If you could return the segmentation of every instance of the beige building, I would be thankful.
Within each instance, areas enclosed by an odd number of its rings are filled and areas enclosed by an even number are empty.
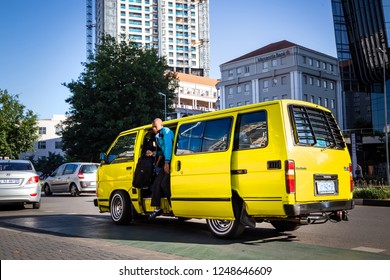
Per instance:
[[[179,86],[176,91],[176,97],[174,101],[174,105],[176,116],[171,116],[174,118],[179,118],[186,115],[193,115],[216,110],[216,103],[218,99],[217,89],[216,86],[219,81],[216,79],[181,73],[176,73],[179,80]]]

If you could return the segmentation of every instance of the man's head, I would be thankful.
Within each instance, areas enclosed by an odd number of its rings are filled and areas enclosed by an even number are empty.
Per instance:
[[[155,134],[159,131],[160,131],[163,126],[163,123],[161,119],[160,118],[156,118],[156,120],[155,118],[152,124],[152,127],[153,131]]]

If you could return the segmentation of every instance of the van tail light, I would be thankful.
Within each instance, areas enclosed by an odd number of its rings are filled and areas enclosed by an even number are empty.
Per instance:
[[[39,182],[39,176],[33,176],[32,178],[31,176],[27,182],[27,184],[35,184]]]
[[[292,160],[286,160],[285,163],[285,167],[286,185],[286,189],[287,193],[295,193],[295,162]]]
[[[82,172],[78,172],[78,178],[80,179],[84,179],[84,174]]]
[[[353,192],[354,187],[353,174],[353,168],[352,164],[349,164],[350,181],[350,192]]]

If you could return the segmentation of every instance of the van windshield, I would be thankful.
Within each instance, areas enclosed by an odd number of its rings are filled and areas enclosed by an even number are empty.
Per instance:
[[[336,121],[331,113],[320,109],[306,106],[294,105],[290,105],[289,110],[291,118],[295,141],[295,143],[300,145],[326,148],[343,149],[346,147],[341,131],[338,126]]]

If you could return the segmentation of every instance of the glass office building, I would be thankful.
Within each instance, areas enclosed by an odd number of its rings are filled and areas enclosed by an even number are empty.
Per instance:
[[[340,67],[340,71],[344,101],[344,122],[347,129],[367,128],[371,128],[375,131],[384,131],[385,124],[384,87],[384,81],[388,79],[388,74],[384,78],[384,67],[387,74],[389,67],[389,59],[388,52],[389,48],[390,14],[390,0],[332,0],[332,5],[337,51]],[[389,100],[390,84],[387,83],[387,104]],[[390,108],[389,104],[386,105]]]

